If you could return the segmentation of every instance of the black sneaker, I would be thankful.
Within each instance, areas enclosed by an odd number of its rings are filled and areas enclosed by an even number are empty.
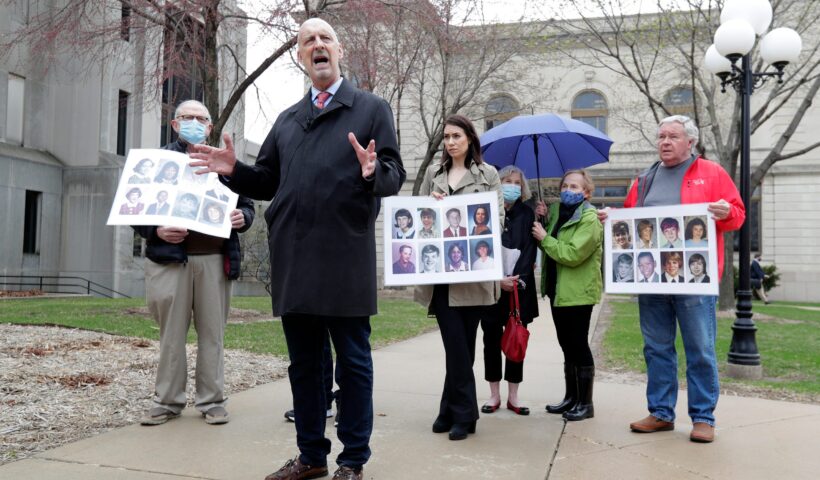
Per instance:
[[[293,409],[292,409],[285,412],[284,417],[288,422],[295,422],[295,414]],[[333,409],[334,408],[328,408],[326,412],[326,418],[330,418],[335,416],[336,414]]]

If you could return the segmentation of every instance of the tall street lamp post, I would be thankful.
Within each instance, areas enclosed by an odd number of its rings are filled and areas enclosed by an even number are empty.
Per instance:
[[[708,48],[704,60],[705,68],[720,78],[723,93],[727,85],[732,86],[741,97],[740,138],[741,142],[740,191],[743,202],[749,213],[751,182],[750,151],[750,98],[754,90],[773,76],[781,84],[785,66],[797,60],[802,48],[800,36],[794,30],[787,28],[777,28],[767,33],[772,17],[772,8],[769,0],[727,0],[721,13],[721,25],[715,33],[713,45]],[[750,219],[748,215],[740,230],[739,275],[736,312],[731,345],[728,355],[728,375],[741,378],[761,378],[762,370],[755,335],[757,329],[752,319],[752,294],[750,282]],[[751,51],[755,45],[757,36],[761,36],[759,43],[760,53],[767,66],[763,71],[754,73],[751,60]]]

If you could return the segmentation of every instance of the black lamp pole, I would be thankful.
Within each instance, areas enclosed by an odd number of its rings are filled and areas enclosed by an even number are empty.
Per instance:
[[[752,294],[750,280],[751,223],[750,214],[751,173],[750,158],[750,99],[755,86],[751,65],[750,54],[742,56],[742,71],[737,73],[732,81],[741,97],[741,153],[740,176],[740,192],[743,203],[747,210],[747,215],[739,233],[740,237],[739,268],[739,284],[737,294],[736,317],[732,327],[733,333],[728,358],[728,364],[755,366],[762,364],[756,342],[756,327],[752,318]]]

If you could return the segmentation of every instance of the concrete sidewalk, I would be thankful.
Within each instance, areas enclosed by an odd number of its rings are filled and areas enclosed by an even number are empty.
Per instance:
[[[546,479],[575,479],[598,478],[618,479],[755,478],[816,478],[820,467],[815,438],[820,429],[820,406],[723,396],[717,414],[719,425],[716,442],[710,445],[689,443],[685,392],[680,392],[677,431],[646,435],[629,433],[628,423],[645,415],[644,385],[595,384],[596,418],[566,425],[559,416],[546,414],[543,407],[563,395],[562,360],[546,304],[541,305],[542,316],[534,323],[520,397],[532,410],[530,417],[520,417],[505,409],[481,417],[476,434],[461,442],[448,441],[446,434],[433,434],[430,429],[437,412],[444,372],[444,358],[439,333],[435,332],[375,351],[375,426],[372,441],[373,456],[365,471],[367,479]],[[125,427],[0,467],[1,479],[166,480],[203,479],[260,480],[296,454],[294,428],[281,417],[292,401],[287,379],[232,395],[229,407],[233,420],[225,426],[207,426],[193,409],[187,409],[181,418],[157,427]],[[475,371],[479,384],[479,403],[487,397],[479,338]],[[329,420],[327,428],[332,440],[331,473],[340,447]]]

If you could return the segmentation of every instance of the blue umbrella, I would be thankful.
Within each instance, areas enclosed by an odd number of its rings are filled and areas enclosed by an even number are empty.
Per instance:
[[[516,117],[486,132],[480,137],[482,153],[485,161],[498,168],[513,164],[520,168],[528,178],[549,178],[562,177],[567,170],[583,168],[608,161],[609,150],[613,142],[610,138],[590,125],[581,121],[550,114]]]

